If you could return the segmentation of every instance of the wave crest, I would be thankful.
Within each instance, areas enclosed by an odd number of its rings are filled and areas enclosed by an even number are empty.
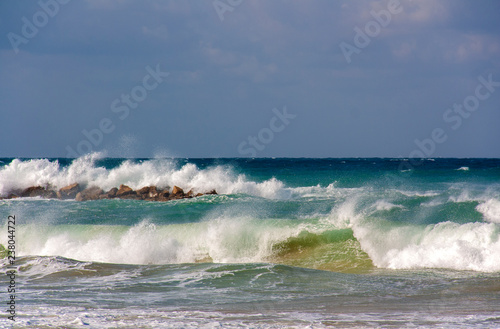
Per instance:
[[[97,186],[105,190],[125,184],[135,189],[153,185],[163,188],[167,186],[179,186],[186,190],[203,193],[214,189],[223,194],[232,194],[243,193],[258,197],[286,199],[292,197],[292,191],[286,188],[282,182],[274,178],[261,182],[249,181],[244,174],[236,174],[230,166],[216,166],[200,169],[194,164],[188,163],[181,166],[173,159],[153,159],[140,162],[125,160],[115,168],[109,169],[97,165],[97,161],[102,158],[102,154],[94,153],[74,160],[67,166],[61,166],[59,162],[46,159],[36,159],[24,161],[15,159],[9,164],[0,169],[0,196],[7,196],[10,191],[21,190],[33,186],[39,186],[57,189],[76,183],[86,186]]]

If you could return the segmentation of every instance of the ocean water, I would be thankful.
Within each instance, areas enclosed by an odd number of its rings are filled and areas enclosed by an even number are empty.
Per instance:
[[[178,185],[186,190],[205,192],[215,188],[219,194],[165,202],[154,202],[116,199],[81,202],[27,198],[0,200],[0,244],[8,246],[8,215],[15,216],[16,323],[7,318],[8,259],[1,259],[0,285],[2,302],[0,327],[43,328],[334,328],[500,328],[500,159],[184,159],[110,159],[94,154],[77,159],[0,159],[0,196],[5,196],[12,190],[37,185],[60,188],[75,182],[85,185],[96,185],[106,190],[124,183],[135,189],[150,185],[161,187]]]

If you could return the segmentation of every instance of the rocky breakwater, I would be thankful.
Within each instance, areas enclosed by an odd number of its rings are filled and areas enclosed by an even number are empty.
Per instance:
[[[127,199],[153,201],[165,201],[197,197],[207,194],[218,194],[214,189],[205,193],[200,193],[194,194],[193,190],[186,192],[178,186],[162,188],[155,186],[146,186],[138,190],[134,190],[126,185],[120,185],[119,188],[114,187],[108,191],[104,191],[100,187],[94,186],[90,186],[83,188],[79,183],[75,183],[56,190],[40,186],[34,186],[21,190],[11,191],[7,197],[0,197],[0,199],[10,199],[24,197],[37,197],[62,200],[73,199],[77,201],[83,201],[107,199]]]

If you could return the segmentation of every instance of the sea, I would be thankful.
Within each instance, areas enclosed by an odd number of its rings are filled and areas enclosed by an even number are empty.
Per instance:
[[[14,244],[15,260],[4,255],[0,262],[0,328],[17,328],[500,328],[500,159],[454,159],[440,158],[418,159],[363,158],[327,159],[295,158],[241,158],[187,159],[181,158],[115,159],[95,153],[75,159],[57,158],[0,158],[0,196],[6,197],[10,191],[38,185],[57,189],[76,182],[83,186],[98,186],[105,190],[125,184],[134,189],[152,185],[163,188],[176,186],[202,193],[215,189],[218,194],[163,202],[115,199],[90,201],[26,198],[0,200],[0,244],[7,250]],[[9,312],[12,295],[15,301],[13,321]],[[14,279],[15,293],[7,292]],[[15,217],[15,225],[7,223],[9,216]]]

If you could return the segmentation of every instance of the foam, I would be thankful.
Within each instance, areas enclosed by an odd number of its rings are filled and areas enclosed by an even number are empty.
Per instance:
[[[408,197],[432,197],[440,195],[440,193],[435,191],[427,191],[423,192],[415,191],[393,190],[398,193],[399,193]]]
[[[354,237],[359,241],[362,250],[368,254],[374,265],[381,268],[398,269],[442,268],[458,270],[469,270],[485,272],[491,272],[500,271],[500,230],[497,224],[500,207],[500,202],[492,199],[478,206],[477,210],[482,212],[491,223],[476,222],[472,223],[460,224],[447,221],[432,225],[395,224],[376,216],[375,210],[394,209],[394,205],[382,199],[368,206],[362,206],[362,195],[345,200],[336,205],[324,220],[339,228],[349,228],[353,230]]]
[[[377,200],[373,206],[371,207],[377,211],[389,211],[393,209],[399,208],[400,209],[404,208],[404,207],[400,205],[396,205],[386,200]]]
[[[101,158],[103,154],[95,153],[74,160],[69,166],[63,167],[56,161],[50,161],[46,159],[38,159],[23,161],[16,159],[9,164],[0,169],[0,196],[5,196],[11,191],[38,185],[57,189],[76,182],[85,186],[96,185],[105,190],[124,184],[136,189],[150,185],[161,187],[177,185],[186,190],[192,189],[196,192],[206,192],[215,188],[218,193],[225,194],[245,193],[254,196],[285,199],[292,197],[292,190],[284,186],[283,182],[274,178],[261,182],[248,181],[245,175],[237,175],[229,166],[215,166],[201,170],[196,165],[189,163],[179,167],[173,159],[153,159],[138,163],[130,161],[125,161],[117,167],[109,170],[103,167],[96,166],[96,161]]]
[[[500,223],[500,201],[496,199],[489,199],[485,202],[480,204],[476,207],[476,210],[482,213],[485,219],[486,220],[493,223]]]
[[[443,222],[438,224],[423,226],[405,226],[382,229],[383,225],[353,225],[354,236],[359,240],[362,248],[370,257],[377,267],[397,269],[441,268],[490,272],[500,271],[500,243],[498,226],[491,223],[474,223],[460,224],[449,222]]]
[[[34,258],[23,260],[23,263],[21,267],[23,276],[35,279],[43,277],[48,276],[55,273],[67,271],[83,271],[88,263],[76,262],[68,261],[54,257],[34,257]]]
[[[196,193],[204,193],[214,189],[220,194],[243,194],[270,199],[277,199],[284,200],[300,198],[337,198],[360,194],[366,188],[337,188],[335,181],[324,187],[319,185],[289,188],[281,181],[273,177],[261,182],[250,181],[244,174],[236,174],[232,167],[225,165],[214,166],[202,169],[191,163],[180,165],[173,159],[152,159],[140,162],[135,162],[127,160],[110,170],[95,164],[104,154],[94,153],[75,159],[69,166],[61,166],[58,161],[50,161],[46,159],[35,159],[24,161],[16,159],[0,169],[0,196],[7,196],[12,190],[21,190],[31,186],[41,186],[56,189],[61,188],[76,182],[84,186],[97,186],[105,190],[125,184],[134,189],[138,189],[145,186],[154,185],[161,188],[177,185],[187,191],[191,189]]]
[[[296,235],[305,228],[303,224],[291,225],[242,217],[238,218],[221,218],[189,224],[156,225],[144,220],[135,226],[75,225],[41,226],[33,224],[18,228],[19,241],[17,248],[19,256],[35,255],[40,256],[59,256],[84,261],[127,264],[164,264],[191,263],[199,261],[212,261],[218,263],[236,263],[261,262],[272,254],[272,246],[277,242]],[[0,243],[5,244],[4,239],[0,239]]]
[[[380,311],[358,311],[354,308],[351,312],[326,312],[321,310],[315,311],[279,311],[279,305],[274,301],[261,303],[248,303],[247,307],[255,305],[255,309],[236,312],[231,309],[227,310],[217,311],[160,308],[155,306],[127,308],[113,308],[99,309],[70,306],[48,305],[23,305],[23,313],[19,314],[16,320],[16,327],[24,328],[67,327],[114,328],[118,327],[135,328],[205,328],[297,328],[329,328],[333,327],[346,328],[355,327],[359,328],[390,327],[412,328],[417,327],[462,328],[489,328],[497,318],[497,313],[485,311],[481,313],[466,315],[458,313],[444,314],[440,312],[403,311],[399,309]],[[0,326],[4,323],[6,328],[12,324],[7,321],[0,319]],[[271,305],[269,310],[264,309],[264,305]]]

